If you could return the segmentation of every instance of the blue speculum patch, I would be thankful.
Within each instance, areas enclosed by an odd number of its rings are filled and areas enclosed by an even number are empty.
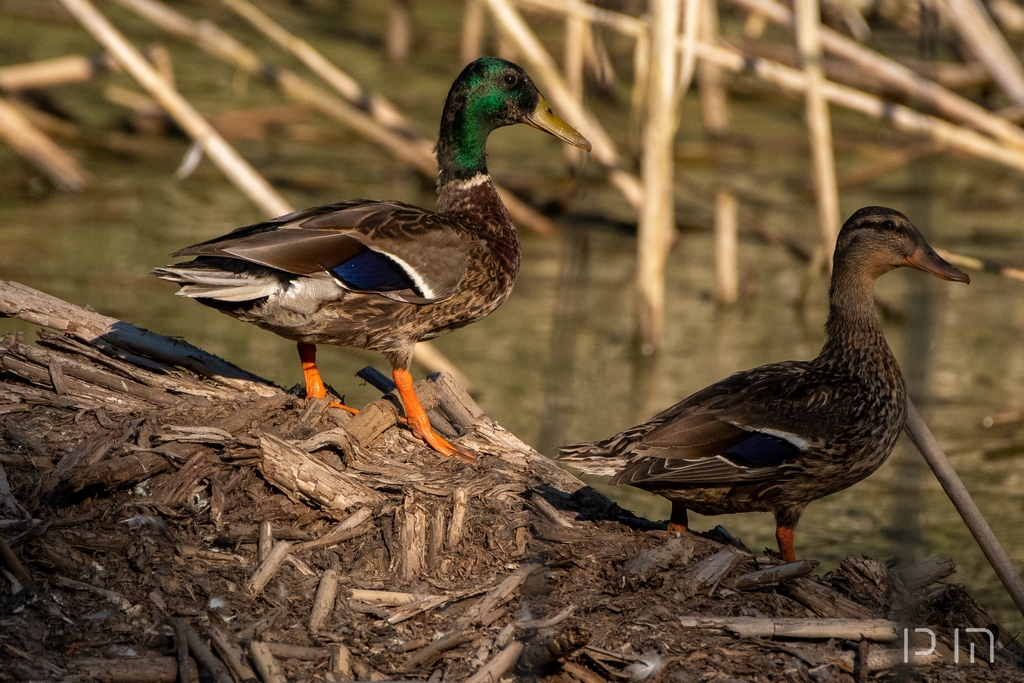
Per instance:
[[[328,271],[348,286],[354,289],[370,291],[392,291],[406,289],[416,289],[401,267],[395,261],[376,251],[365,249],[351,259],[333,268]]]
[[[725,451],[723,455],[738,465],[746,467],[771,467],[779,465],[793,458],[800,452],[799,448],[790,442],[780,438],[753,432],[748,438]]]

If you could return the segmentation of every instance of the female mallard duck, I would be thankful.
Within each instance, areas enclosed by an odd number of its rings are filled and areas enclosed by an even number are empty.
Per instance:
[[[781,362],[739,372],[696,393],[644,423],[602,441],[564,447],[559,458],[587,473],[612,477],[609,484],[629,484],[664,496],[673,502],[669,529],[686,531],[688,509],[707,515],[755,511],[774,512],[778,545],[784,561],[794,561],[793,531],[807,503],[851,486],[876,470],[890,454],[906,419],[906,388],[898,364],[885,340],[872,307],[875,279],[895,268],[908,265],[946,280],[969,282],[968,276],[938,257],[905,215],[890,209],[869,206],[856,212],[842,227],[837,240],[829,297],[830,307],[824,346],[815,360]]]
[[[444,106],[436,152],[438,163],[438,211],[434,212],[400,202],[357,199],[299,211],[179,250],[173,256],[196,256],[192,261],[156,269],[155,274],[182,286],[178,293],[298,342],[308,397],[327,396],[315,364],[315,344],[323,343],[376,350],[388,359],[411,429],[438,453],[473,459],[434,432],[415,393],[409,369],[415,342],[431,339],[483,318],[504,302],[514,285],[521,256],[516,230],[487,173],[485,146],[489,133],[499,127],[523,122],[589,151],[589,141],[554,114],[527,74],[513,62],[485,57],[468,65],[453,83]]]

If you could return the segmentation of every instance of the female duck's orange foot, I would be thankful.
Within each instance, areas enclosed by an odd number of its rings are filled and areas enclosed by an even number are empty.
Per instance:
[[[349,413],[353,415],[359,415],[359,410],[336,401],[332,401],[328,407],[340,409]]]
[[[781,526],[777,526],[776,537],[783,562],[796,562],[794,547],[794,529],[791,527]]]
[[[427,415],[416,395],[414,390],[412,377],[408,370],[393,367],[392,374],[406,413],[406,424],[412,429],[413,433],[424,441],[434,450],[443,456],[452,456],[470,463],[477,463],[477,458],[473,455],[454,446],[434,431],[430,425]]]
[[[326,387],[316,365],[316,345],[299,342],[297,345],[305,381],[306,400],[327,398]],[[329,407],[339,408],[354,415],[358,414],[358,410],[333,400]]]

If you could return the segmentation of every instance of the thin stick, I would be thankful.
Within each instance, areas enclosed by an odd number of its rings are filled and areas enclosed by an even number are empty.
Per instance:
[[[287,679],[281,666],[277,661],[266,643],[253,640],[249,646],[250,655],[258,671],[263,683],[287,683]]]
[[[1024,67],[979,0],[947,0],[938,3],[955,28],[981,62],[985,64],[993,78],[1013,101],[1019,104],[1024,104]]]
[[[250,593],[254,595],[260,593],[276,572],[288,556],[292,545],[286,541],[279,541],[274,546],[270,554],[259,565],[252,575],[247,583],[247,587]]]
[[[164,108],[193,139],[202,144],[206,154],[245,195],[268,216],[273,217],[287,213],[292,209],[273,187],[248,164],[179,93],[175,91],[107,19],[87,0],[61,0],[62,3],[127,72],[131,74]]]
[[[798,47],[806,80],[805,103],[814,170],[814,182],[823,257],[826,265],[831,264],[834,246],[839,227],[839,212],[838,193],[829,109],[823,90],[825,80],[819,32],[820,24],[820,8],[818,0],[795,0],[796,32]]]
[[[716,298],[721,304],[730,305],[737,302],[739,290],[738,245],[738,220],[739,206],[734,194],[727,189],[722,188],[715,192],[715,258],[716,280]]]
[[[270,551],[274,549],[274,527],[271,526],[270,521],[265,519],[260,524],[259,534],[256,539],[256,562],[263,562],[270,555]]]
[[[465,680],[465,683],[488,683],[501,680],[503,675],[515,665],[523,651],[525,645],[516,640],[500,651],[472,676]]]
[[[793,639],[828,639],[835,638],[849,640],[858,640],[862,638],[879,642],[890,642],[897,639],[897,623],[882,619],[808,618],[731,617],[681,616],[680,621],[683,628],[721,630],[745,637],[777,637]]]
[[[83,191],[90,183],[90,176],[72,156],[61,148],[46,135],[38,129],[15,107],[5,99],[0,98],[0,138],[17,154],[21,156],[46,175],[58,189],[65,191]]]
[[[908,401],[908,414],[905,429],[913,442],[925,459],[964,521],[1020,612],[1024,616],[1024,582],[988,524],[912,401]]]
[[[677,126],[676,107],[676,40],[680,17],[680,0],[656,0],[652,5],[651,68],[647,119],[645,124],[641,162],[641,178],[644,188],[644,200],[639,212],[637,248],[636,303],[637,326],[643,351],[647,356],[660,347],[664,332],[665,265],[674,235],[674,167],[673,142]]]

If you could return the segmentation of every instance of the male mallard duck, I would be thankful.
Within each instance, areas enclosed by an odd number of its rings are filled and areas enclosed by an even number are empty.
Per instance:
[[[673,502],[669,529],[687,531],[687,509],[706,515],[759,511],[775,513],[777,542],[784,561],[794,561],[793,531],[805,507],[812,501],[851,486],[876,470],[889,456],[906,419],[906,388],[898,364],[885,340],[873,309],[873,284],[882,274],[902,266],[917,268],[945,280],[969,283],[969,277],[939,257],[904,215],[891,209],[869,206],[854,213],[838,233],[829,297],[830,307],[824,346],[815,360],[781,362],[739,372],[696,393],[641,424],[602,441],[573,445],[561,449],[560,459],[591,474],[611,476],[610,484],[628,484],[662,495]]]
[[[436,337],[483,318],[505,301],[513,286],[520,262],[520,245],[515,228],[488,175],[485,147],[491,130],[523,122],[589,151],[590,143],[555,114],[522,68],[501,58],[481,58],[468,65],[453,83],[444,106],[436,152],[438,163],[438,211],[434,212],[400,202],[357,199],[308,209],[238,229],[226,235],[179,250],[172,256],[196,256],[192,261],[156,269],[155,274],[182,286],[177,293],[298,342],[308,397],[325,397],[326,391],[315,364],[315,343],[379,350],[389,362],[411,429],[438,453],[472,459],[433,431],[414,390],[409,368],[415,343]]]

